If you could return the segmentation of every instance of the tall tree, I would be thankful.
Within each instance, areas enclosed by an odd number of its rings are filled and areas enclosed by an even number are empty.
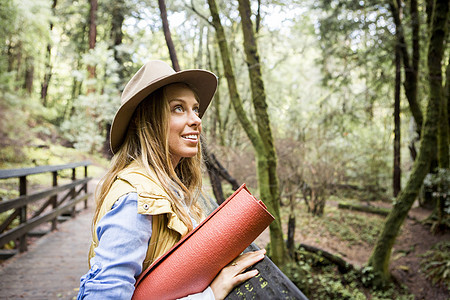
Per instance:
[[[116,85],[119,90],[123,89],[125,83],[124,81],[126,77],[124,64],[127,60],[127,56],[122,52],[118,50],[119,46],[122,45],[123,39],[123,35],[122,26],[125,19],[125,15],[128,11],[127,7],[124,0],[116,0],[110,2],[111,8],[111,29],[110,31],[111,47],[113,50],[114,55],[114,59],[117,63],[118,67],[117,73],[120,79]],[[109,146],[110,136],[111,121],[105,121],[105,128],[104,132],[106,133],[105,138],[103,145],[103,151],[108,157],[112,157],[112,153]]]
[[[52,66],[51,55],[52,45],[50,41],[47,44],[46,54],[45,71],[44,77],[41,86],[41,99],[43,106],[47,106],[47,101],[48,89],[50,82],[52,74]],[[55,15],[55,11],[57,3],[57,0],[53,0],[52,7],[52,14]],[[53,21],[50,21],[50,25],[49,26],[50,32],[52,32],[54,26]]]
[[[441,64],[443,53],[443,43],[445,39],[448,17],[449,5],[448,0],[436,0],[433,13],[431,34],[428,52],[428,76],[430,91],[430,98],[427,107],[425,122],[423,124],[421,142],[418,156],[414,163],[413,169],[404,190],[403,189],[399,195],[395,204],[387,218],[382,231],[377,241],[370,258],[368,264],[372,268],[375,275],[375,282],[377,285],[390,279],[389,266],[389,261],[393,246],[400,229],[408,213],[418,194],[424,179],[430,168],[433,151],[437,148],[437,136],[439,120],[439,110],[442,94],[442,75]]]
[[[167,11],[166,7],[165,2],[164,0],[158,0],[158,3],[160,11],[163,27],[164,34],[167,46],[168,46],[169,52],[173,67],[175,71],[180,71],[180,68],[178,60],[173,42],[171,35],[170,29],[167,16]]]
[[[241,26],[243,31],[244,41],[244,48],[250,80],[251,88],[252,101],[255,111],[256,122],[259,135],[265,149],[258,150],[263,154],[264,158],[258,161],[258,185],[261,195],[267,195],[265,200],[272,206],[272,209],[276,216],[280,216],[279,208],[280,198],[279,187],[277,173],[277,159],[274,144],[266,99],[265,87],[262,77],[261,64],[253,24],[251,18],[252,14],[249,0],[239,0],[239,11],[241,18]],[[273,253],[279,263],[283,263],[287,250],[285,246],[281,226],[281,222],[277,222],[271,229],[271,245]]]
[[[438,172],[438,176],[440,176],[438,186],[439,193],[438,194],[436,206],[432,216],[437,215],[436,221],[432,223],[432,231],[434,232],[445,231],[446,227],[448,227],[447,219],[449,215],[448,210],[448,200],[446,199],[449,187],[449,183],[447,178],[450,165],[449,150],[449,120],[448,109],[450,81],[450,56],[446,71],[446,80],[442,87],[442,91],[440,99],[440,110],[437,142],[438,142],[437,150],[438,154],[438,166],[441,170]],[[433,62],[436,64],[435,68],[437,68],[437,63]]]
[[[405,36],[404,29],[401,18],[401,14],[402,0],[390,0],[389,3],[396,29],[396,33],[397,43],[400,47],[403,63],[403,68],[405,76],[404,86],[405,90],[405,94],[409,104],[410,109],[417,126],[417,132],[420,137],[423,120],[423,116],[417,96],[418,84],[418,77],[420,56],[419,29],[419,22],[417,6],[417,0],[410,0],[410,10],[412,26],[412,60],[410,57]]]
[[[216,39],[219,45],[225,77],[227,79],[229,94],[238,119],[252,144],[256,154],[258,178],[258,187],[260,191],[260,196],[267,206],[270,212],[274,215],[275,219],[270,226],[271,248],[273,261],[278,265],[282,265],[286,262],[287,256],[287,250],[283,239],[279,208],[279,198],[274,198],[271,193],[277,193],[278,187],[274,187],[270,186],[272,174],[270,172],[270,157],[267,152],[265,144],[270,142],[264,140],[260,134],[256,131],[252,123],[245,112],[241,98],[238,91],[225,32],[220,19],[217,5],[215,0],[208,0],[209,9],[212,16],[212,20],[216,33]],[[262,100],[259,96],[256,102],[259,110],[265,110],[267,114],[267,106],[257,102]],[[261,124],[261,129],[266,126],[271,124],[262,124],[261,115],[256,113],[257,124]],[[249,18],[246,21],[250,22],[250,28],[253,33],[253,27],[251,24],[250,17],[246,12],[242,18]],[[253,99],[255,102],[255,96],[262,92],[255,89]],[[257,56],[257,50],[256,45],[248,51],[255,51]],[[266,131],[263,135],[271,133]],[[241,24],[243,27],[248,25]],[[240,2],[240,9],[242,9]],[[256,65],[251,64],[252,67]]]
[[[111,27],[110,36],[113,48],[114,54],[114,58],[118,64],[119,67],[118,74],[121,79],[126,77],[124,71],[124,65],[125,59],[123,56],[123,54],[118,51],[118,47],[122,44],[123,40],[123,34],[122,27],[125,17],[127,10],[124,0],[116,0],[111,3],[112,7],[111,16],[112,17],[111,22]],[[119,82],[119,85],[122,86],[123,82]]]
[[[449,168],[449,125],[448,104],[449,98],[448,84],[444,84],[443,89],[443,94],[441,98],[440,109],[439,125],[438,132],[438,154],[439,168]],[[447,67],[446,78],[447,83],[450,82],[449,75],[450,77],[450,61]]]
[[[400,96],[401,88],[401,52],[399,42],[398,37],[395,46],[395,76],[394,99],[394,145],[393,178],[393,194],[396,198],[401,189],[401,133],[400,110],[400,104],[401,100]]]
[[[89,50],[91,50],[95,48],[97,35],[97,21],[98,1],[96,0],[90,0],[89,21]],[[87,66],[89,74],[89,78],[92,79],[96,77],[96,67],[92,65]],[[91,86],[88,90],[88,94],[94,92],[94,90]]]
[[[32,92],[34,80],[34,71],[35,67],[34,65],[34,61],[33,57],[29,56],[28,55],[25,59],[25,75],[24,73],[25,78],[24,82],[23,87],[28,94],[31,94]]]

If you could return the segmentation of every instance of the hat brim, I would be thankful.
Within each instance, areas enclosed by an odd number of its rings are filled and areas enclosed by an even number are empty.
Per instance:
[[[112,152],[116,153],[119,149],[125,137],[132,116],[137,106],[149,95],[158,89],[169,84],[176,83],[186,83],[194,89],[199,99],[199,116],[201,118],[209,105],[216,90],[217,86],[217,79],[216,75],[209,71],[196,69],[197,70],[186,70],[162,77],[156,81],[153,82],[139,91],[128,100],[120,106],[114,117],[110,133],[110,144]]]

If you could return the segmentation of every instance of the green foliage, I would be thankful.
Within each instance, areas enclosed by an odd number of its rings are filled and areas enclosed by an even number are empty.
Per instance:
[[[413,300],[415,295],[411,295],[403,288],[390,285],[380,289],[372,288],[368,288],[370,279],[370,272],[367,268],[360,271],[356,270],[343,274],[338,271],[336,267],[329,263],[324,262],[324,259],[314,254],[309,253],[300,249],[297,252],[297,262],[288,264],[281,269],[290,279],[305,295],[311,299],[380,299],[409,299]]]
[[[32,136],[30,135],[28,123],[30,116],[30,112],[25,105],[24,98],[14,95],[8,90],[8,89],[4,89],[2,94],[0,91],[0,142],[0,163],[3,161],[19,162],[23,160],[23,154],[21,150],[23,146],[31,141]]]
[[[1,24],[0,29],[0,42],[2,54],[5,50],[6,40],[9,35],[13,33],[15,20],[17,17],[17,8],[11,0],[0,0],[0,20]],[[5,70],[6,56],[1,55],[0,58],[1,65],[0,66],[0,70]]]
[[[439,198],[444,199],[445,203],[445,212],[450,215],[450,169],[446,169],[438,168],[435,173],[430,173],[425,177],[424,182],[424,190],[432,193],[432,198]]]
[[[3,181],[2,184],[3,188],[0,188],[0,201],[6,200],[7,199],[11,199],[16,197],[20,195],[19,194],[18,190],[12,189],[13,188],[13,184],[12,183],[8,184],[5,184]],[[1,221],[0,223],[1,225]]]
[[[450,289],[450,241],[443,241],[433,246],[429,251],[422,255],[423,258],[421,262],[421,270],[426,274],[427,278],[431,280],[433,284],[442,285],[449,289]]]
[[[78,73],[77,76],[81,76],[86,82],[87,86],[91,88],[95,91],[86,95],[82,94],[76,99],[73,107],[74,111],[73,115],[61,124],[61,129],[65,137],[74,144],[75,148],[87,152],[100,151],[105,143],[106,130],[105,124],[111,121],[117,108],[120,104],[119,92],[117,88],[117,84],[119,80],[117,73],[118,67],[117,63],[114,59],[113,52],[105,43],[99,43],[95,50],[90,52],[83,56],[84,64],[96,66],[96,79],[91,79],[87,80],[87,73]]]

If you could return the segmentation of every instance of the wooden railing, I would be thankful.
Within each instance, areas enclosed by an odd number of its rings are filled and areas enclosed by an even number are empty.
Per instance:
[[[77,203],[84,201],[84,208],[87,208],[87,201],[91,194],[87,189],[90,178],[87,173],[87,169],[90,162],[85,161],[65,165],[43,166],[32,168],[0,170],[0,179],[18,178],[19,197],[11,200],[0,201],[0,213],[5,213],[7,216],[0,225],[0,248],[11,241],[19,240],[19,250],[22,252],[27,250],[27,234],[36,227],[46,222],[51,222],[51,230],[55,230],[57,225],[57,219],[60,215],[68,213],[71,217],[75,216],[76,211],[75,207]],[[49,172],[52,174],[52,187],[41,191],[30,194],[27,193],[27,176]],[[71,183],[62,185],[58,185],[58,171],[67,170],[72,169]],[[43,204],[39,203],[41,207],[32,211],[28,209],[28,205],[43,199],[47,199]],[[84,178],[80,179],[76,179],[76,167],[84,167]],[[12,222],[19,217],[19,225],[11,229]],[[32,217],[28,219],[28,213]]]

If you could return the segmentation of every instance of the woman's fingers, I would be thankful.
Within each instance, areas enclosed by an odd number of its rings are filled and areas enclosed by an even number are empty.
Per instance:
[[[239,256],[233,261],[229,264],[229,267],[233,268],[234,270],[238,270],[237,274],[241,273],[245,270],[259,261],[263,259],[266,252],[264,248],[261,250],[252,252],[248,252]]]
[[[228,265],[222,269],[218,275],[213,281],[210,285],[217,300],[218,299],[224,299],[231,291],[234,287],[255,276],[258,274],[258,270],[252,270],[245,272],[244,271],[264,258],[266,252],[264,249],[258,251],[245,253],[239,256]]]
[[[250,271],[240,274],[236,275],[235,277],[237,284],[235,285],[237,285],[250,279],[259,274],[258,270],[250,270]]]

